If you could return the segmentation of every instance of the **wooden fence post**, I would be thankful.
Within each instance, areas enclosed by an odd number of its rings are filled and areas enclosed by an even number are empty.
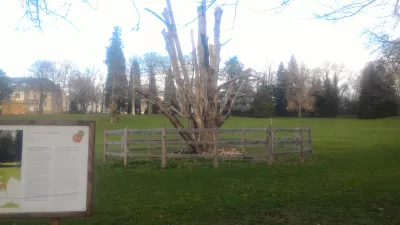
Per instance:
[[[247,156],[246,155],[245,149],[246,137],[245,138],[246,133],[245,130],[242,134],[242,149],[243,157]]]
[[[266,130],[266,134],[265,141],[266,141],[265,146],[265,156],[269,157],[269,150],[270,146],[269,142],[270,144],[269,135],[269,125]]]
[[[166,130],[165,125],[162,129],[162,168],[166,168],[167,161],[166,154]]]
[[[107,146],[108,136],[107,131],[108,130],[104,129],[104,150],[103,163],[107,163],[107,158],[108,144]]]
[[[311,133],[311,129],[310,127],[308,131],[308,135],[309,141],[308,139],[309,144],[310,158],[311,160],[312,156],[312,152],[313,154],[312,149],[312,144]]]
[[[271,125],[271,148],[272,154],[271,154],[273,158],[273,154],[274,154],[276,149],[275,142],[275,130]]]
[[[128,135],[129,129],[127,128],[125,128],[123,138],[123,142],[124,158],[124,166],[128,165],[127,164],[128,154],[129,149],[128,148]]]
[[[218,168],[219,166],[219,151],[218,147],[219,143],[219,129],[217,128],[215,128],[213,133],[214,149],[215,153],[214,162],[214,168]]]
[[[268,164],[270,167],[273,163],[273,139],[272,130],[272,126],[269,126],[267,129],[267,136],[268,142],[267,140],[268,146]]]
[[[303,164],[304,162],[304,129],[305,128],[301,127],[300,134],[301,141],[300,146],[300,163]]]
[[[180,142],[181,141],[181,137],[179,133],[179,132],[176,133],[177,139],[177,141]],[[182,150],[182,146],[179,142],[178,147],[179,151],[181,151]]]
[[[152,139],[152,135],[153,134],[149,133],[148,138],[149,142],[148,147],[148,154],[151,154],[152,150],[152,142],[151,144]]]

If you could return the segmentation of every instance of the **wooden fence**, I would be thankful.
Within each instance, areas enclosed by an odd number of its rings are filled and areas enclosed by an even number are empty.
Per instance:
[[[304,162],[305,154],[312,155],[312,151],[311,132],[310,128],[276,128],[270,127],[264,128],[212,129],[169,129],[165,128],[157,129],[131,129],[127,128],[119,130],[104,130],[104,163],[106,163],[108,156],[113,156],[122,157],[126,166],[129,158],[162,158],[162,168],[166,168],[167,158],[210,158],[214,159],[214,167],[218,168],[219,159],[267,158],[268,165],[272,165],[274,161],[274,157],[281,155],[299,155],[300,164]],[[181,154],[178,149],[186,148],[190,145],[207,145],[213,148],[212,154]],[[180,132],[186,132],[189,134],[205,134],[212,135],[214,141],[196,141],[190,142],[186,141],[181,138]],[[221,151],[222,148],[228,149],[228,152]],[[170,152],[171,149],[179,151]],[[258,136],[258,140],[253,138]]]

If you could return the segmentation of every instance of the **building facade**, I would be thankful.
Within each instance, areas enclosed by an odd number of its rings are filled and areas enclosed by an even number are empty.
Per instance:
[[[12,76],[11,81],[14,91],[10,98],[9,102],[20,103],[24,104],[28,107],[27,113],[39,113],[40,94],[43,89],[43,104],[42,102],[43,113],[52,114],[57,113],[61,113],[63,108],[62,99],[62,94],[60,86],[56,84],[48,79],[40,78],[25,77],[21,78],[13,78]]]

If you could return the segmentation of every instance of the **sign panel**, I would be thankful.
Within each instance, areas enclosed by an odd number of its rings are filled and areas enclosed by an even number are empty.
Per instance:
[[[0,218],[43,217],[90,216],[92,208],[93,162],[95,127],[95,122],[91,121],[4,121],[0,122]]]

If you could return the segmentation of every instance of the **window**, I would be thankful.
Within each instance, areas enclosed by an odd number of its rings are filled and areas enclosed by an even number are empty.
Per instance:
[[[33,97],[34,100],[36,100],[36,94],[34,94]]]
[[[15,98],[18,99],[20,98],[20,93],[16,92],[18,93],[15,93]]]

